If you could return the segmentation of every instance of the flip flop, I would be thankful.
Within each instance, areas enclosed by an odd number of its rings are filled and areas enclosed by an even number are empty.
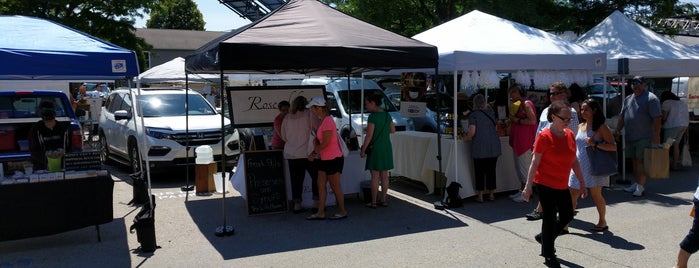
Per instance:
[[[377,207],[376,203],[369,203],[365,204],[365,207],[372,208],[372,209],[376,209]]]
[[[600,226],[594,226],[594,227],[590,229],[590,231],[595,232],[603,232],[608,230],[610,228],[607,226],[602,227]]]
[[[346,219],[347,217],[347,215],[336,214],[332,216],[328,219],[333,220],[337,220]]]
[[[327,218],[318,216],[315,214],[310,215],[312,216],[306,217],[306,220],[324,220]]]

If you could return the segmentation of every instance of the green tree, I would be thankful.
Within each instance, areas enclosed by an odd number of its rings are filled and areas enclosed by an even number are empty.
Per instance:
[[[697,11],[696,6],[673,0],[656,1],[652,0],[485,0],[397,0],[387,1],[365,0],[322,0],[348,14],[370,23],[405,36],[411,36],[458,17],[474,10],[479,10],[486,13],[530,26],[550,31],[561,32],[569,30],[578,33],[583,33],[595,26],[615,10],[620,10],[645,26],[649,26],[658,31],[669,30],[660,28],[655,22],[662,18],[675,17],[696,17]]]
[[[140,12],[149,12],[151,5],[157,0],[83,0],[79,1],[69,0],[0,0],[0,14],[7,15],[21,15],[42,18],[56,22],[86,33],[125,48],[135,51],[138,56],[141,69],[146,63],[143,51],[151,50],[153,48],[141,38],[136,37],[134,28],[135,18],[144,16]]]
[[[192,30],[204,30],[205,23],[203,17],[196,4],[191,0],[160,0],[153,8],[150,18],[146,23],[147,28],[169,29]]]

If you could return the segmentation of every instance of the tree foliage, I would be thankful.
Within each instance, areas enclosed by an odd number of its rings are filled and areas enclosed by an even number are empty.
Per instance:
[[[153,49],[141,38],[136,37],[134,28],[135,18],[144,16],[140,12],[149,12],[151,7],[156,0],[82,0],[78,1],[72,0],[0,0],[0,14],[7,15],[21,15],[42,18],[62,24],[125,48],[135,51],[139,57],[139,66],[145,66],[145,59],[143,51]]]
[[[555,32],[572,31],[576,33],[583,33],[595,26],[615,10],[621,11],[643,25],[650,27],[658,31],[672,31],[668,29],[663,29],[656,23],[660,18],[679,17],[693,18],[697,16],[697,7],[691,4],[681,3],[677,0],[665,0],[661,1],[651,0],[395,0],[387,1],[365,0],[322,0],[325,2],[354,17],[405,36],[411,36],[473,11],[477,10],[526,25]]]
[[[203,17],[196,4],[191,0],[160,0],[153,8],[149,19],[146,23],[146,27],[150,28],[169,29],[192,30],[204,30],[205,23]]]

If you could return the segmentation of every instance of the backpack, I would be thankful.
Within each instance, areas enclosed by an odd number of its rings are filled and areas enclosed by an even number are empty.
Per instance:
[[[459,194],[459,189],[462,188],[461,184],[457,182],[451,182],[446,188],[447,197],[446,198],[444,203],[445,207],[450,208],[454,208],[461,207],[463,206],[462,199]]]

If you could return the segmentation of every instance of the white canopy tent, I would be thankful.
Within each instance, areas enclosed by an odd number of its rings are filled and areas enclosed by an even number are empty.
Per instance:
[[[454,84],[453,92],[455,99],[459,90],[456,86],[458,73],[462,72],[462,84],[494,86],[492,82],[497,82],[497,72],[513,72],[518,82],[527,82],[533,78],[538,85],[547,85],[554,81],[563,81],[567,83],[577,82],[583,84],[591,82],[593,73],[602,73],[606,67],[606,54],[574,43],[544,31],[475,10],[469,13],[416,35],[412,38],[438,47],[439,65],[438,69],[440,74],[453,74]],[[392,70],[388,72],[377,71],[364,73],[366,75],[375,75],[398,74],[402,72],[421,72],[432,73],[429,69],[413,70]],[[454,111],[458,110],[455,103]],[[454,126],[457,120],[454,116]]]
[[[153,67],[139,75],[138,78],[143,83],[179,83],[184,84],[186,79],[187,79],[189,83],[212,83],[216,84],[220,83],[220,76],[217,74],[197,74],[193,73],[185,74],[185,59],[181,57],[177,57],[167,62]]]
[[[524,72],[527,76],[537,80],[542,80],[546,75],[554,79],[562,77],[561,72],[567,72],[570,77],[571,71],[592,72],[601,72],[606,68],[606,54],[574,43],[547,32],[475,10],[464,15],[414,36],[412,38],[437,46],[439,55],[439,73],[444,74],[456,74],[460,71],[481,71],[481,77],[492,76],[491,72]],[[426,69],[424,70],[393,70],[389,72],[374,71],[365,73],[367,75],[397,74],[406,71],[413,72],[417,71],[432,72]],[[571,82],[586,83],[590,81],[567,81]],[[542,81],[535,81],[539,84],[547,84]],[[583,78],[591,80],[591,76]]]
[[[651,77],[699,76],[699,51],[676,42],[671,39],[657,33],[638,24],[619,11],[614,11],[612,14],[580,37],[577,41],[579,45],[607,52],[606,74],[618,74],[618,59],[629,58],[629,74]]]

